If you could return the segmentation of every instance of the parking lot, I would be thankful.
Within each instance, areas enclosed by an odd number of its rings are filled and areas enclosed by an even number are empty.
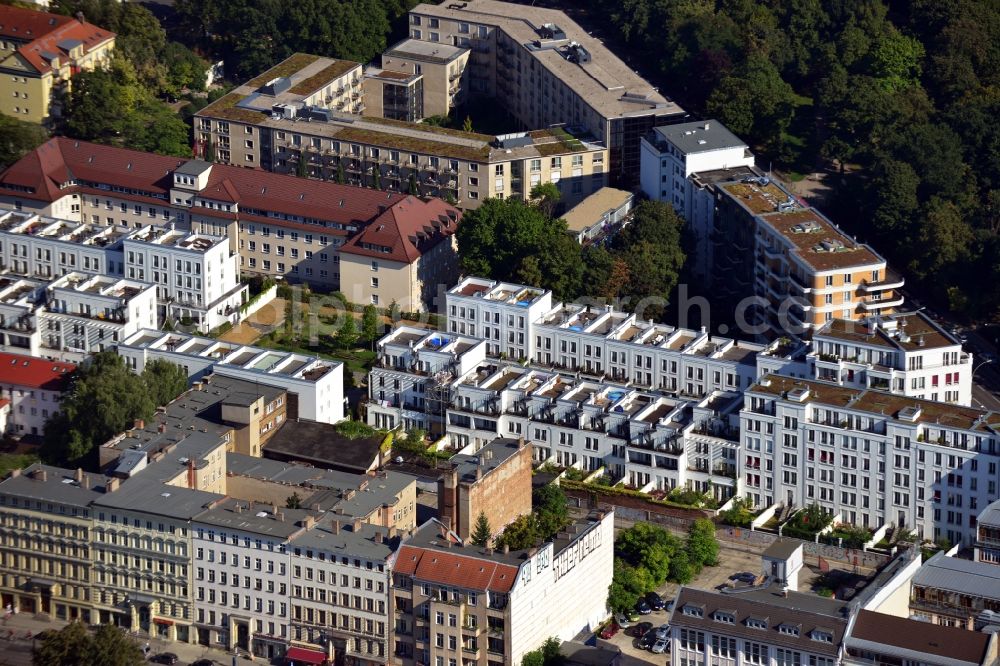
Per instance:
[[[741,572],[758,573],[761,568],[761,557],[759,552],[727,547],[723,543],[719,551],[720,563],[718,567],[706,567],[688,586],[703,589],[716,589],[726,584],[731,575]],[[671,663],[669,653],[657,655],[638,647],[638,637],[627,635],[625,631],[619,631],[615,636],[608,640],[597,639],[597,644],[618,647],[628,659],[622,663],[663,665]],[[654,611],[650,614],[640,617],[638,622],[651,622],[655,628],[670,621],[670,613],[663,611]],[[819,573],[807,565],[801,572],[799,590],[804,591],[809,590]],[[669,582],[656,591],[665,599],[671,601],[676,597],[679,588],[678,584]]]

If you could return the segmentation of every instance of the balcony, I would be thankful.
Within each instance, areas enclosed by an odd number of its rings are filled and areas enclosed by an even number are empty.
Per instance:
[[[901,288],[905,283],[905,279],[901,276],[887,275],[885,280],[875,282],[869,281],[862,281],[860,285],[861,290],[869,293]]]
[[[861,308],[867,312],[875,311],[897,307],[903,304],[904,300],[902,295],[891,300],[869,301],[861,301]]]

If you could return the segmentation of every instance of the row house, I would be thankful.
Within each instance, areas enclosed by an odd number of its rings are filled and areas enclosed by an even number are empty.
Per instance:
[[[746,390],[741,417],[742,454],[739,463],[745,494],[759,506],[781,505],[800,507],[815,503],[844,522],[876,528],[886,523],[914,531],[923,538],[970,545],[975,538],[977,514],[998,496],[1000,440],[995,429],[997,417],[993,412],[822,382],[768,375]]]
[[[74,364],[19,354],[0,352],[0,400],[9,405],[5,431],[19,436],[39,436],[43,434],[46,422],[59,411],[63,393],[70,388],[69,379],[76,368]]]

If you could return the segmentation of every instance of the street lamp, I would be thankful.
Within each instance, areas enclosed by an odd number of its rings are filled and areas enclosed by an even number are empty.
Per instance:
[[[974,376],[977,370],[983,366],[985,365],[993,362],[993,358],[989,358],[976,365],[974,368],[972,372],[972,376]]]

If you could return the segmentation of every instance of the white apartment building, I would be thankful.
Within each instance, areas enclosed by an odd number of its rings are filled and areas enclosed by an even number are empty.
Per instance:
[[[475,452],[497,437],[524,437],[532,442],[535,462],[549,462],[593,471],[605,467],[613,476],[639,488],[666,490],[685,486],[714,493],[722,500],[735,493],[739,425],[735,414],[742,403],[738,392],[711,391],[699,399],[672,397],[620,383],[611,383],[555,371],[505,363],[485,357],[485,340],[402,327],[379,341],[379,357],[369,376],[368,423],[381,428],[425,429],[436,437],[447,433],[454,447]]]
[[[531,324],[539,319],[552,308],[552,296],[550,291],[512,283],[505,283],[469,276],[447,292],[446,299],[446,311],[449,332],[487,339],[487,355],[514,360],[534,358],[533,340],[531,334]]]
[[[715,196],[705,185],[703,175],[715,172],[731,172],[730,178],[754,166],[754,157],[747,145],[718,121],[707,120],[655,127],[641,139],[640,162],[640,186],[649,199],[670,203],[687,222],[696,239],[694,262],[697,268],[704,272],[712,263],[713,243],[711,237],[715,215]]]
[[[268,659],[283,655],[289,638],[289,580],[287,545],[288,539],[303,528],[309,514],[304,510],[279,508],[272,505],[257,505],[243,500],[227,499],[199,514],[192,522],[193,580],[198,643],[223,646],[228,651],[237,648]]]
[[[0,349],[59,360],[78,362],[91,353],[110,348],[142,328],[157,326],[157,308],[156,291],[153,285],[132,280],[77,272],[72,272],[51,281],[46,281],[0,274]]]
[[[1000,437],[996,430],[996,413],[830,383],[768,375],[746,390],[741,418],[742,452],[739,466],[743,493],[759,506],[777,504],[801,507],[816,503],[843,522],[875,528],[885,524],[912,529],[923,539],[948,539],[951,543],[971,545],[976,537],[976,517],[998,494],[1000,479]]]
[[[133,371],[141,373],[149,361],[163,359],[183,367],[192,381],[212,373],[280,388],[296,396],[296,412],[289,411],[289,419],[299,418],[325,423],[337,423],[345,418],[346,409],[343,385],[344,367],[342,363],[299,354],[225,342],[216,339],[148,329],[143,329],[120,343],[116,349]]]
[[[771,344],[766,352],[758,357],[758,370],[760,374],[774,373],[820,380],[860,389],[871,388],[911,397],[969,406],[972,398],[973,355],[963,351],[961,342],[920,311],[869,317],[859,321],[836,319],[824,325],[814,333],[811,344],[807,346],[779,340]]]
[[[196,323],[201,331],[207,331],[227,321],[236,323],[239,317],[239,308],[246,296],[246,287],[239,282],[238,256],[230,249],[229,239],[157,226],[143,226],[132,231],[120,226],[107,227],[50,218],[3,208],[0,212],[0,265],[10,273],[45,279],[54,279],[72,272],[99,274],[155,284],[161,317]]]
[[[291,643],[325,658],[336,659],[362,666],[384,665],[390,663],[392,653],[391,572],[400,540],[394,529],[364,523],[359,519],[349,520],[344,516],[321,516],[314,522],[307,519],[307,528],[292,536],[287,547],[290,563]]]

